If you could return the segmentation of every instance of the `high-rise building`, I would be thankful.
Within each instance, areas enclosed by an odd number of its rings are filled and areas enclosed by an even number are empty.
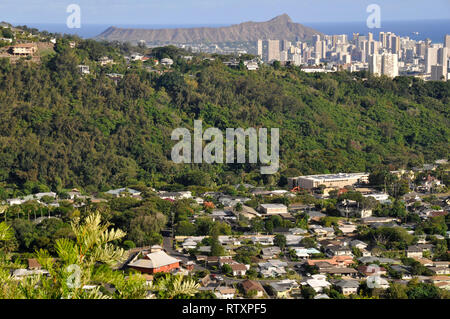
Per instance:
[[[267,57],[268,62],[275,60],[279,61],[280,59],[280,51],[279,40],[268,40],[268,46],[267,44],[268,50],[268,59]]]
[[[280,61],[284,62],[288,61],[288,51],[282,50],[284,51],[280,51]]]
[[[315,56],[317,59],[321,59],[322,57],[322,50],[324,42],[319,40],[315,42],[314,47]]]
[[[318,34],[312,36],[312,41],[314,45],[315,43],[320,41],[321,40],[321,36]]]
[[[395,54],[399,54],[400,50],[400,36],[392,36],[391,39],[391,52]]]
[[[291,59],[293,62],[295,66],[300,66],[302,63],[302,58],[300,54],[293,54],[291,58]]]
[[[280,50],[283,51],[287,51],[289,50],[291,46],[291,42],[287,40],[282,40],[281,42],[281,46]]]
[[[381,46],[382,48],[386,48],[387,40],[386,41],[386,36],[385,32],[380,32],[379,35],[379,41],[381,42]]]
[[[369,56],[369,71],[371,74],[380,75],[382,74],[382,56],[378,54],[374,54]]]
[[[327,56],[328,47],[325,41],[321,41],[322,43],[321,52],[321,56],[324,60]]]
[[[426,53],[426,48],[427,48],[425,43],[423,42],[421,42],[416,44],[416,54],[421,57],[425,57]]]
[[[444,46],[450,49],[450,35],[446,34],[448,35],[445,35]]]
[[[368,54],[370,55],[377,54],[379,50],[380,42],[378,41],[369,41],[368,46]]]
[[[446,68],[444,74],[444,66],[442,65],[432,65],[431,68],[431,80],[434,81],[439,81],[443,80],[445,81],[447,76],[446,72]]]
[[[263,55],[263,41],[260,39],[258,39],[257,44],[257,52],[258,56],[262,59]]]
[[[425,60],[425,73],[431,73],[431,69],[432,65],[437,65],[438,63],[438,48],[436,47],[429,47],[426,49]]]
[[[369,56],[369,73],[377,75],[385,75],[390,77],[394,77],[398,76],[398,54],[385,53],[381,54],[374,54]]]
[[[398,60],[398,55],[396,54],[390,54],[386,53],[382,55],[382,74],[391,77],[395,77],[399,75]]]

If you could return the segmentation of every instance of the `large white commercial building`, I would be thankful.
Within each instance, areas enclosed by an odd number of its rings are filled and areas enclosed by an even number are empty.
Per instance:
[[[368,173],[339,173],[337,174],[331,174],[315,175],[303,176],[288,178],[288,182],[289,188],[300,187],[306,189],[311,189],[319,187],[319,185],[324,185],[328,188],[342,188],[346,186],[351,186],[357,183],[367,183],[369,175]]]

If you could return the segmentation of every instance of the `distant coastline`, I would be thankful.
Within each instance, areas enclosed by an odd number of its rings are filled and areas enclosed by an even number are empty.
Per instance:
[[[347,34],[350,38],[355,31],[361,34],[366,34],[372,31],[377,39],[379,31],[390,31],[404,37],[407,36],[415,40],[421,40],[429,38],[435,43],[442,43],[445,34],[449,32],[450,28],[450,19],[444,20],[428,20],[406,21],[383,21],[380,29],[369,29],[364,21],[358,22],[330,22],[304,23],[305,26],[310,27],[326,34]],[[26,25],[40,30],[59,33],[76,34],[83,38],[92,38],[100,34],[112,25],[122,28],[138,28],[151,29],[174,28],[211,27],[221,27],[230,25],[232,24],[209,24],[181,25],[169,24],[165,25],[157,24],[143,24],[139,25],[127,24],[82,24],[82,28],[78,29],[70,29],[64,24],[34,23],[14,23],[14,25]]]

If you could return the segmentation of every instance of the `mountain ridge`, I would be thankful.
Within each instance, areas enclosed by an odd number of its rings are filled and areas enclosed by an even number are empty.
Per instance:
[[[149,29],[133,28],[120,28],[113,26],[109,27],[95,39],[110,41],[131,42],[137,42],[141,40],[148,42],[192,43],[199,42],[244,42],[255,41],[259,39],[267,40],[267,39],[306,40],[311,39],[313,35],[317,34],[322,35],[322,33],[299,23],[295,23],[287,14],[282,14],[268,21],[260,22],[249,21],[224,27],[212,27]]]

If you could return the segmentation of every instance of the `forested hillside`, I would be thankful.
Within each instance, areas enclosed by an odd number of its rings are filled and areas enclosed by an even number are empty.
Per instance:
[[[153,49],[153,55],[158,58],[170,56],[176,61],[170,71],[161,75],[147,70],[141,62],[127,66],[122,56],[129,47],[81,40],[77,47],[72,49],[59,39],[54,52],[37,65],[25,60],[13,65],[6,59],[0,61],[0,198],[47,188],[57,191],[70,187],[79,187],[92,191],[118,186],[144,184],[159,187],[169,184],[208,185],[253,181],[284,185],[287,176],[315,173],[369,171],[381,166],[396,168],[406,167],[441,158],[448,158],[450,142],[450,82],[426,82],[410,77],[399,77],[395,79],[368,77],[363,73],[306,74],[296,67],[276,68],[266,66],[257,71],[228,68],[217,56],[215,61],[206,61],[196,55],[191,63],[179,57],[181,52],[173,48]],[[214,126],[219,128],[280,127],[280,172],[272,176],[259,176],[259,165],[177,165],[170,161],[171,148],[175,143],[170,140],[171,131],[178,127],[192,128],[194,119],[203,119],[203,127]],[[94,61],[105,55],[113,57],[117,64],[102,67]],[[91,75],[82,76],[76,68],[80,63],[91,66]],[[125,77],[116,83],[105,75],[112,72],[122,73]]]

